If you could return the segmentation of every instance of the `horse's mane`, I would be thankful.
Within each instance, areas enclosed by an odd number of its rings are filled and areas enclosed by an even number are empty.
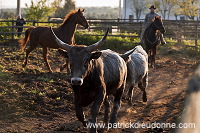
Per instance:
[[[162,23],[162,19],[161,16],[155,16],[152,20],[153,23],[155,20],[155,19],[159,19]]]
[[[63,25],[67,23],[72,17],[72,16],[79,11],[75,10],[73,11],[72,11],[66,15],[64,19],[62,24],[60,25]]]
[[[146,29],[144,33],[145,35],[147,31],[151,28],[153,23],[155,20],[156,19],[157,19],[162,22],[162,20],[161,16],[155,16],[152,20],[152,22]],[[158,32],[157,30],[156,32]]]

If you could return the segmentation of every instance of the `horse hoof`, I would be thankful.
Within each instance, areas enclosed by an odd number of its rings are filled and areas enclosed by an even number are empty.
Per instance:
[[[53,72],[50,68],[48,73],[53,73]]]
[[[147,102],[147,98],[146,93],[145,91],[143,94],[143,102]]]
[[[64,69],[62,66],[60,69],[60,71],[61,73]]]
[[[143,102],[147,102],[147,98],[146,91],[144,91],[143,94]]]
[[[147,98],[143,98],[143,102],[147,102]]]
[[[23,64],[22,67],[25,68],[26,66],[26,64]]]
[[[132,106],[133,105],[131,101],[129,99],[128,104],[130,106]]]

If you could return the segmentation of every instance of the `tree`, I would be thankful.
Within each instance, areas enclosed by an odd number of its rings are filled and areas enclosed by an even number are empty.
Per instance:
[[[146,3],[145,0],[130,0],[132,4],[131,5],[131,9],[135,14],[136,15],[136,19],[139,20],[141,16],[142,12],[142,10],[143,12],[146,7]]]
[[[155,5],[160,8],[157,9],[159,10],[161,14],[163,19],[167,19],[165,18],[169,19],[169,17],[173,8],[174,6],[175,8],[176,3],[180,0],[154,0]]]
[[[9,11],[4,11],[0,13],[2,14],[1,17],[1,18],[8,19],[12,18],[13,19],[15,18],[12,16],[16,16],[15,15],[13,12]]]
[[[75,4],[74,0],[65,0],[65,3],[63,7],[59,6],[57,8],[55,12],[54,17],[61,17],[62,18],[71,11],[74,10],[75,10]],[[62,1],[63,0],[60,0],[60,4]]]
[[[47,4],[47,0],[39,0],[35,3],[34,4],[33,0],[31,0],[31,4],[29,7],[26,3],[26,11],[25,15],[26,19],[39,21],[43,21],[43,20],[47,19],[47,18],[51,13],[52,15],[53,9],[54,8],[47,6],[46,2]]]
[[[178,4],[181,9],[180,10],[180,14],[187,16],[188,18],[194,20],[194,18],[199,16],[199,9],[200,1],[198,0],[183,0],[178,3]]]

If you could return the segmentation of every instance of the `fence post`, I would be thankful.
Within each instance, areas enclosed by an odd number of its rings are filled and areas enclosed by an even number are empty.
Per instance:
[[[195,30],[196,33],[195,44],[195,51],[198,52],[198,26],[196,22],[195,28],[196,32]]]
[[[11,27],[12,32],[11,36],[13,38],[11,38],[13,42],[14,38],[14,28],[15,30],[14,26],[14,22],[16,21],[12,20],[12,29]]]
[[[112,26],[108,26],[111,27],[109,29],[109,33],[113,34],[112,33]]]
[[[117,22],[117,32],[121,31],[120,30],[119,24],[120,20],[118,17]]]
[[[141,35],[143,28],[143,23],[144,22],[140,21],[140,32],[139,37]]]
[[[181,42],[181,25],[182,24],[178,23],[177,28],[178,33],[177,38],[177,43],[180,44]]]
[[[37,21],[33,21],[33,26],[35,26],[36,22]]]

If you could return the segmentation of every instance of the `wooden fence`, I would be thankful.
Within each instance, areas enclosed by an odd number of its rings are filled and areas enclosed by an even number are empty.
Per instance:
[[[193,45],[197,50],[198,48],[198,43],[200,30],[200,26],[199,21],[181,20],[165,20],[163,21],[166,31],[165,36],[164,34],[165,38],[171,38],[177,42],[177,44],[181,44],[182,39],[183,40],[192,40],[194,41]],[[95,31],[104,30],[108,27],[111,27],[110,34],[113,36],[120,36],[114,34],[119,33],[136,33],[140,35],[143,25],[143,20],[139,20],[129,19],[131,20],[125,19],[97,19],[95,20],[88,20],[88,21],[90,25],[89,31]],[[14,40],[17,33],[15,23],[17,21],[11,20],[13,21],[0,21],[0,40]],[[30,26],[53,26],[57,27],[58,26],[62,23],[61,21],[53,22],[44,22],[30,21],[26,21],[27,24],[24,26],[24,30]],[[83,30],[83,28],[79,27],[78,26],[78,30]],[[138,36],[125,36],[128,37],[140,37]],[[88,35],[87,33],[86,31],[86,35]],[[24,34],[24,33],[25,32],[21,33]]]

